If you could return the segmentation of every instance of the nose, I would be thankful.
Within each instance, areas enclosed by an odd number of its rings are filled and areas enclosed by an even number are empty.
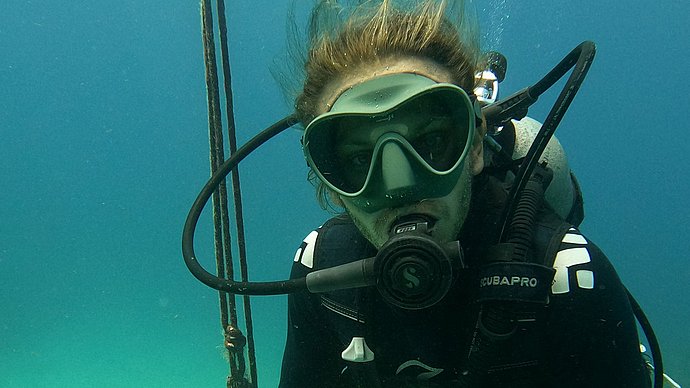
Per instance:
[[[397,190],[407,187],[413,186],[415,182],[413,170],[403,150],[398,142],[394,141],[389,141],[383,146],[382,155],[382,177],[384,187],[386,192]]]

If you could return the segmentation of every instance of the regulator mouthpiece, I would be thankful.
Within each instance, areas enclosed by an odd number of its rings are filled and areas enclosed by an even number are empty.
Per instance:
[[[420,215],[416,217],[407,217],[392,228],[391,237],[378,252],[375,261],[375,271],[378,275],[376,287],[383,298],[389,303],[401,308],[414,310],[428,308],[439,302],[446,295],[452,284],[453,278],[453,262],[462,263],[462,251],[458,240],[442,246],[429,235],[429,221],[428,217]]]

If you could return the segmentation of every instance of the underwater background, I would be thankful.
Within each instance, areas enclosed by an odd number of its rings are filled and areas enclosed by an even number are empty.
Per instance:
[[[4,0],[0,14],[0,360],[0,387],[224,387],[228,368],[223,353],[217,293],[201,284],[187,271],[180,253],[181,230],[189,208],[208,176],[208,128],[198,1],[174,0],[104,0],[96,1]],[[595,1],[476,0],[472,3],[480,17],[484,50],[500,50],[508,59],[508,74],[501,87],[503,97],[537,81],[582,40],[594,40],[598,50],[592,69],[556,134],[564,146],[584,191],[586,218],[581,230],[604,250],[649,317],[662,346],[666,370],[680,385],[690,385],[690,258],[689,97],[690,42],[687,27],[690,3],[684,0],[607,2]],[[300,131],[290,129],[248,158],[241,166],[250,275],[251,280],[276,280],[287,278],[294,253],[304,237],[330,216],[316,205],[299,144]],[[278,0],[226,1],[238,138],[241,143],[291,111],[269,70],[285,50],[287,13],[291,2]],[[286,329],[286,297],[252,298],[260,387],[277,386]],[[196,245],[203,264],[211,270],[210,216],[205,211]],[[555,87],[529,111],[532,117],[543,121],[560,88]],[[308,2],[297,0],[297,20],[304,26]]]

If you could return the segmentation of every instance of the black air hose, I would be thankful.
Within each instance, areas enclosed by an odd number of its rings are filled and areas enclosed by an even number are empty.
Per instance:
[[[543,167],[538,169],[529,180],[520,196],[519,203],[509,227],[507,243],[514,245],[514,252],[513,259],[519,261],[525,262],[529,261],[529,250],[533,243],[534,227],[537,213],[543,204],[545,191],[553,176],[552,170]]]

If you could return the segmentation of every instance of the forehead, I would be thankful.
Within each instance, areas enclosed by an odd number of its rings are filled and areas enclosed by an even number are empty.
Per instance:
[[[371,63],[361,64],[355,67],[352,71],[334,78],[329,81],[323,88],[320,96],[317,102],[317,115],[322,114],[329,111],[333,104],[342,93],[358,84],[380,76],[399,73],[411,73],[425,76],[437,82],[444,82],[453,83],[453,78],[451,72],[436,62],[428,59],[413,57],[404,57],[400,58],[390,57]]]

